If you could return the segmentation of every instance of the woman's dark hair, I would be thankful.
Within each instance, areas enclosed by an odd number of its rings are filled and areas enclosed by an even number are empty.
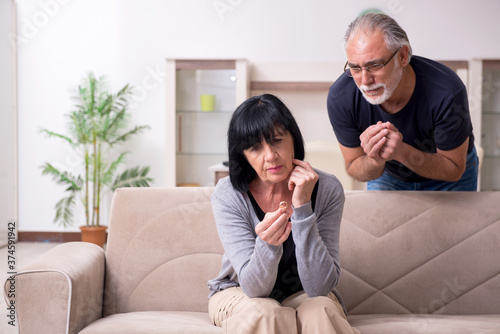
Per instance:
[[[245,192],[249,189],[249,185],[255,177],[256,173],[247,160],[244,154],[244,150],[264,141],[270,143],[276,131],[282,132],[283,134],[290,133],[293,139],[294,149],[294,158],[303,160],[305,155],[304,143],[302,135],[296,122],[290,111],[280,99],[273,95],[269,94],[258,95],[248,99],[239,106],[237,108],[232,116],[227,134],[228,138],[229,170],[230,180],[234,188],[239,191]]]

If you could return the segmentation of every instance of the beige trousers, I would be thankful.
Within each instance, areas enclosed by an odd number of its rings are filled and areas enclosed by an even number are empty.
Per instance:
[[[209,299],[209,315],[214,324],[223,328],[224,334],[357,334],[361,333],[356,329],[351,327],[348,323],[340,303],[332,292],[326,297],[321,296],[312,298],[308,297],[303,291],[289,297],[281,304],[270,298],[250,298],[245,295],[240,287],[234,287],[218,292]]]

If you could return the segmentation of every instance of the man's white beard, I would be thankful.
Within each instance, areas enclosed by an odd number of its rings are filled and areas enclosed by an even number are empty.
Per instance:
[[[387,101],[391,97],[398,85],[402,77],[403,73],[403,69],[402,69],[397,62],[396,65],[397,70],[394,71],[389,78],[388,84],[381,83],[377,83],[369,86],[363,85],[358,86],[364,97],[370,104],[375,105],[379,105]],[[367,91],[377,89],[383,87],[383,94],[379,96],[373,97],[365,93]]]
[[[379,105],[383,103],[388,99],[389,99],[392,94],[394,90],[388,90],[387,85],[382,83],[377,83],[379,84],[374,84],[369,86],[365,85],[358,86],[364,97],[370,104],[375,105]],[[383,94],[379,96],[373,97],[367,94],[366,91],[377,89],[382,87],[383,89]]]

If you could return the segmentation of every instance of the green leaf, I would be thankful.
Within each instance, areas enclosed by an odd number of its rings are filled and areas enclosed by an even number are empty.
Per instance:
[[[66,184],[70,186],[66,190],[75,191],[81,191],[81,185],[82,181],[80,176],[76,177],[68,172],[62,172],[50,164],[45,162],[45,165],[41,166],[42,170],[42,175],[48,175],[52,176],[53,181],[54,181],[58,184]]]
[[[109,142],[109,145],[112,146],[117,143],[127,141],[132,135],[137,134],[141,132],[146,129],[148,129],[151,127],[147,126],[136,126],[135,128],[124,134],[123,134],[111,142]]]
[[[120,154],[120,156],[114,161],[113,161],[103,173],[101,180],[102,180],[102,183],[107,185],[111,182],[114,175],[116,171],[120,164],[124,163],[125,159],[125,156],[129,153],[125,152],[124,152]]]
[[[56,215],[54,219],[54,222],[65,227],[69,226],[73,224],[73,211],[75,203],[75,194],[71,194],[71,195],[60,200],[55,206],[56,211]]]
[[[72,139],[68,137],[58,133],[52,132],[46,129],[40,129],[39,133],[43,133],[45,134],[49,137],[56,137],[64,140],[70,144],[70,145],[74,146],[75,144]]]
[[[125,170],[123,173],[116,178],[111,188],[114,192],[117,188],[126,187],[149,187],[153,179],[146,176],[149,172],[149,167],[145,167],[141,168],[138,165],[137,167]]]
[[[84,114],[80,112],[74,112],[69,115],[70,120],[69,125],[69,130],[73,133],[74,137],[78,139],[78,142],[85,145],[89,143],[91,136],[90,129],[88,123],[85,118]]]

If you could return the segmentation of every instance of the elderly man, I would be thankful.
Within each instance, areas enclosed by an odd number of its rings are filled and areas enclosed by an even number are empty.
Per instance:
[[[414,56],[406,33],[393,19],[384,14],[366,14],[353,21],[346,32],[345,45],[347,60],[345,71],[330,88],[327,101],[329,117],[344,157],[348,174],[360,181],[368,181],[368,190],[442,190],[477,191],[478,158],[474,146],[474,139],[468,106],[466,89],[459,77],[450,69],[439,63],[422,57]]]

